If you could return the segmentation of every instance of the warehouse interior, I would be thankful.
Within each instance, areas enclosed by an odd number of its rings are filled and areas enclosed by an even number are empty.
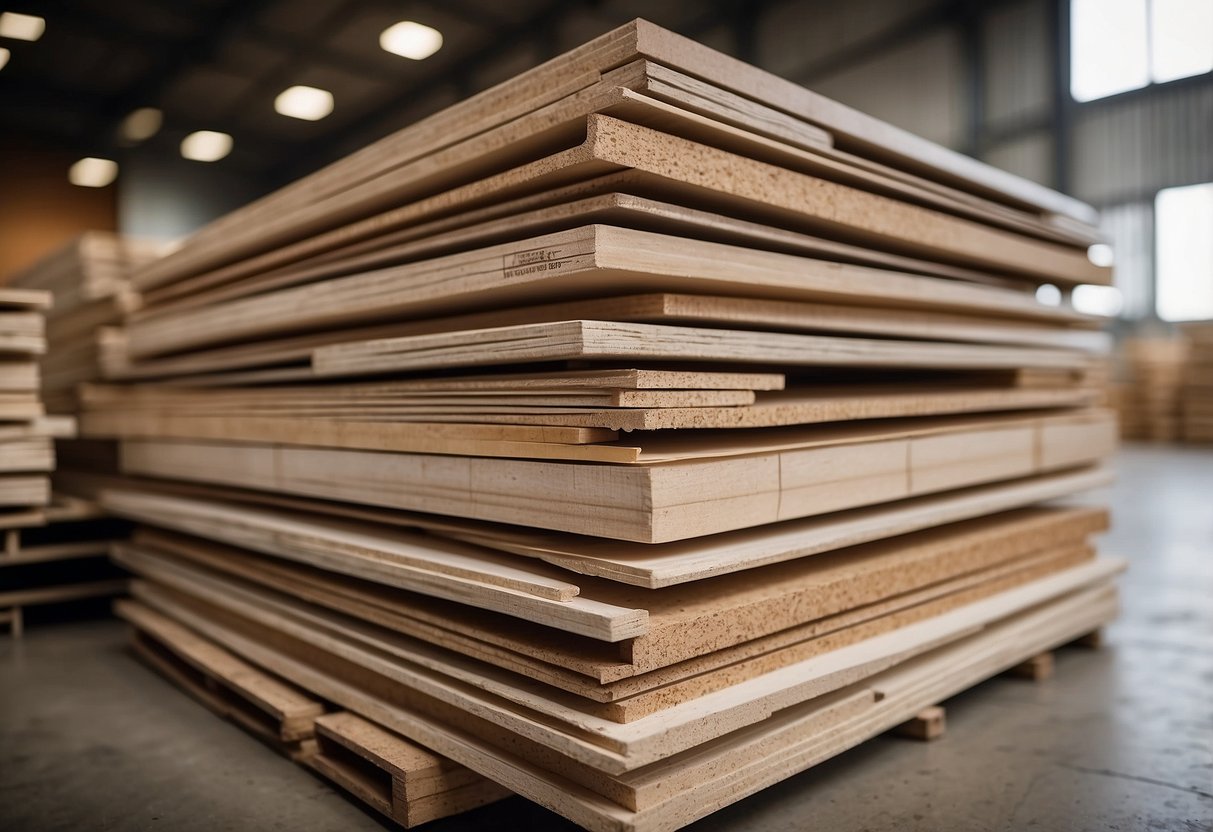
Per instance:
[[[1084,370],[1088,409],[1116,415],[1119,447],[1090,453],[1116,480],[1072,497],[1069,506],[1110,508],[1110,530],[1097,533],[1099,553],[1126,559],[1116,619],[1037,657],[946,699],[947,731],[937,741],[915,742],[889,731],[766,781],[767,787],[650,825],[638,806],[613,829],[836,829],[1213,829],[1213,605],[1213,239],[1213,0],[518,0],[504,4],[478,0],[0,0],[0,320],[6,283],[17,286],[84,235],[107,231],[155,247],[155,257],[203,264],[179,279],[200,281],[251,262],[235,279],[259,279],[255,257],[318,237],[339,222],[258,245],[255,226],[295,203],[256,202],[326,168],[343,177],[358,152],[501,84],[499,112],[512,112],[511,79],[639,18],[1001,171],[1094,207],[1098,240],[1081,249],[1107,282],[1000,267],[981,289],[1015,290],[1028,302],[1088,318],[1070,334],[1103,338],[1100,369]],[[392,797],[404,781],[381,773],[366,754],[328,775],[249,735],[241,704],[201,707],[140,658],[140,632],[111,613],[111,595],[26,609],[0,638],[0,827],[13,830],[283,828],[300,830],[401,828]],[[265,469],[287,479],[288,462],[211,462],[236,472],[177,486],[173,467],[203,464],[188,456],[157,458],[150,440],[135,455],[134,473],[175,481],[161,495],[193,499],[192,487],[273,491],[273,511],[342,499],[341,522],[383,521],[384,501],[258,484]],[[581,815],[550,804],[488,774],[483,795],[428,822],[432,830],[593,828],[619,808]],[[255,321],[225,336],[156,324],[154,308],[145,337],[162,339],[170,363],[203,346],[218,357],[261,335]],[[180,300],[165,270],[109,324],[120,328],[125,359],[137,365],[142,305]],[[112,468],[116,452],[85,430],[77,446],[57,446],[61,464]],[[915,374],[894,363],[861,370],[866,384],[961,384],[936,369]],[[831,389],[847,380],[843,370],[792,370],[771,358],[753,367]],[[1043,209],[1032,215],[1077,252],[1083,221]],[[119,522],[71,498],[86,523],[145,523],[155,503],[130,501]],[[91,393],[97,425],[136,419],[101,387]],[[89,384],[137,382],[152,396],[212,389],[202,384],[158,391],[152,374],[83,379]],[[377,338],[410,316],[366,315],[356,322]],[[77,378],[50,348],[43,379]],[[134,552],[115,559],[143,579],[159,576]],[[112,367],[99,339],[80,360]],[[219,228],[245,247],[222,261]],[[489,315],[483,304],[420,315]],[[585,536],[582,526],[505,520]],[[542,369],[599,368],[590,357]],[[1009,195],[996,206],[1005,214],[1029,201]],[[237,388],[261,385],[254,362]],[[458,541],[487,546],[488,533],[472,531]],[[757,209],[734,219],[777,225]],[[867,238],[850,230],[835,239],[857,247]],[[887,251],[933,260],[907,243]],[[404,501],[392,508],[450,514]],[[286,336],[311,334],[302,316]],[[434,229],[457,213],[435,208]],[[899,171],[927,180],[922,162]],[[988,184],[965,194],[994,201]],[[876,342],[900,337],[891,330],[867,334]],[[957,453],[980,458],[980,440]],[[545,541],[548,569],[560,544]],[[288,682],[332,701],[279,669]],[[569,492],[594,488],[590,474]],[[0,451],[6,424],[0,391]],[[556,720],[540,707],[526,718]]]

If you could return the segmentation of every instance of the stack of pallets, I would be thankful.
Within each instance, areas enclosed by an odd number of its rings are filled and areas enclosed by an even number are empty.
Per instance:
[[[1118,561],[1097,559],[1091,541],[1108,523],[1104,510],[1040,504],[1104,484],[1117,430],[1091,381],[1107,345],[1096,321],[1034,299],[1036,284],[1108,283],[1109,273],[1086,259],[1096,217],[1088,207],[935,146],[646,23],[633,23],[399,133],[211,225],[133,278],[144,300],[102,356],[108,382],[84,389],[86,435],[120,439],[124,481],[102,491],[106,508],[143,525],[114,555],[138,577],[122,613],[141,631],[169,624],[592,829],[674,829],[885,731],[986,678],[1098,629],[1115,615]]]

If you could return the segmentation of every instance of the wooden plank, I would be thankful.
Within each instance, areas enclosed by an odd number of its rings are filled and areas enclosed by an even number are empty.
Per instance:
[[[129,440],[122,443],[122,468],[125,473],[228,485],[524,525],[643,542],[665,542],[1078,466],[1081,454],[1089,465],[1107,456],[1116,445],[1114,422],[1106,413],[1081,411],[1041,417],[963,418],[885,423],[878,427],[810,429],[768,451],[738,439],[731,447],[686,448],[684,461],[637,466],[387,453],[216,442]],[[1081,447],[1069,447],[1058,457],[1038,450],[1041,433],[1058,424],[1087,423]]]
[[[335,417],[330,413],[304,411],[281,416],[237,412],[218,416],[199,415],[196,407],[185,413],[120,409],[89,412],[81,416],[82,435],[96,437],[249,441],[370,450],[619,463],[654,462],[679,458],[676,446],[650,446],[635,436],[604,445],[621,430],[718,429],[779,427],[867,419],[1078,407],[1095,403],[1096,393],[1082,390],[930,390],[919,388],[868,394],[820,388],[809,394],[796,390],[780,395],[765,395],[752,407],[609,410],[554,408],[467,409],[403,411]],[[561,431],[584,431],[596,444],[564,440]]]
[[[648,632],[648,616],[645,611],[578,597],[579,587],[542,570],[520,568],[504,556],[469,545],[395,532],[390,536],[376,535],[373,528],[335,521],[317,521],[284,514],[127,492],[108,492],[102,503],[121,515],[229,543],[265,551],[327,569],[533,621],[606,641],[623,641]]]
[[[896,367],[955,369],[986,369],[1020,367],[1083,368],[1090,362],[1082,352],[1039,348],[867,339],[596,321],[565,321],[561,322],[383,339],[322,347],[313,353],[313,368],[318,376],[361,375],[502,364],[572,360],[647,360],[738,362],[787,366]]]

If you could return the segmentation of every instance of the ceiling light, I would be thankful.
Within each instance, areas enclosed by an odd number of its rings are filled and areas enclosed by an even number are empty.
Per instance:
[[[14,12],[2,12],[0,16],[0,37],[28,41],[38,41],[45,31],[45,21],[42,17]]]
[[[181,153],[184,158],[202,162],[214,162],[226,157],[231,151],[233,144],[233,139],[229,134],[213,131],[195,131],[184,138],[180,147]]]
[[[69,181],[74,185],[84,187],[100,188],[108,186],[116,179],[118,172],[118,166],[115,161],[106,159],[91,157],[85,157],[73,164],[69,170],[68,175]]]
[[[274,103],[275,110],[282,115],[308,121],[317,121],[327,116],[333,111],[334,103],[333,95],[329,91],[308,86],[292,86],[278,95]]]
[[[431,27],[411,21],[404,21],[392,25],[380,35],[380,45],[385,51],[415,60],[423,60],[438,51],[443,44],[443,36],[439,31]]]
[[[152,107],[144,107],[133,111],[125,117],[120,126],[120,133],[123,139],[132,142],[142,142],[154,136],[161,128],[163,121],[163,114],[159,109]]]
[[[10,50],[0,47],[0,69],[2,69],[9,61],[11,55]]]

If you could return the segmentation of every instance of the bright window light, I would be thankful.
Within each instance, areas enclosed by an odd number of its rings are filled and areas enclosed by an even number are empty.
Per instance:
[[[1037,301],[1048,306],[1059,306],[1062,300],[1062,296],[1059,288],[1052,284],[1043,284],[1038,287],[1035,294]]]
[[[74,185],[82,187],[100,188],[108,186],[116,179],[118,172],[118,166],[115,161],[106,159],[91,157],[85,157],[74,163],[70,168],[68,174],[69,181]]]
[[[8,63],[11,56],[11,52],[6,48],[0,47],[0,70]]]
[[[1150,0],[1151,79],[1156,82],[1164,82],[1213,71],[1213,0]]]
[[[1075,287],[1071,294],[1071,304],[1076,311],[1084,314],[1111,317],[1118,315],[1123,308],[1123,297],[1119,289],[1113,286],[1089,285],[1084,284]]]
[[[411,21],[404,21],[392,25],[380,35],[380,45],[385,51],[414,60],[423,60],[438,51],[443,46],[443,36],[439,31],[431,27]]]
[[[328,116],[333,110],[334,106],[333,94],[329,91],[308,86],[292,86],[281,93],[275,98],[274,107],[279,114],[303,120],[316,121]]]
[[[186,136],[181,143],[180,150],[183,157],[191,160],[203,162],[214,162],[226,157],[231,151],[233,144],[233,139],[229,134],[213,131],[197,131]]]
[[[1146,0],[1071,0],[1071,94],[1079,102],[1087,101],[1146,86],[1149,82],[1148,50],[1145,36],[1147,23]]]
[[[1147,86],[1150,82],[1159,83],[1213,71],[1213,0],[1071,0],[1071,94],[1078,101],[1088,101]]]
[[[1156,310],[1160,318],[1169,321],[1197,320],[1213,318],[1213,233],[1213,183],[1166,189],[1157,194],[1155,202],[1156,232]]]
[[[0,37],[26,41],[36,41],[41,38],[45,30],[45,21],[42,17],[14,12],[2,12],[0,16]]]
[[[160,130],[163,122],[163,114],[159,109],[151,107],[144,107],[133,111],[125,117],[120,126],[120,134],[126,140],[132,142],[141,142],[151,138]]]

